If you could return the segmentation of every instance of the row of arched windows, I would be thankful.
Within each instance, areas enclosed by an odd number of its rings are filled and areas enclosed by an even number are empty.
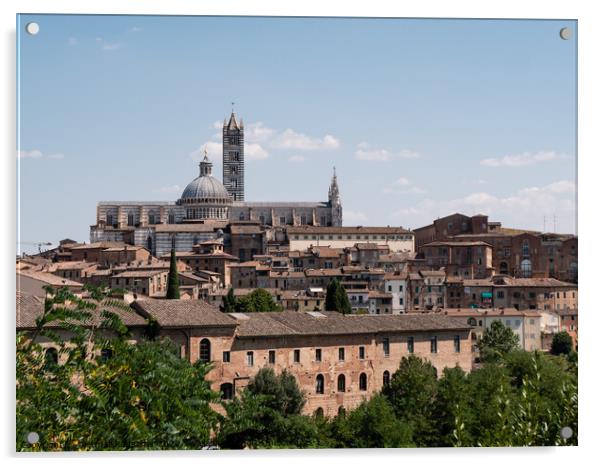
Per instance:
[[[324,377],[321,373],[316,376],[316,388],[315,390],[316,394],[324,394],[325,384]],[[337,377],[337,392],[346,392],[346,379],[345,375],[341,374]],[[367,382],[367,376],[365,373],[361,373],[359,377],[359,391],[366,391],[368,383]]]

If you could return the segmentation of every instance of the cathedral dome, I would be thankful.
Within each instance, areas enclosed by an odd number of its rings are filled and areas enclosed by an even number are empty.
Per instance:
[[[200,171],[200,175],[188,184],[184,190],[180,199],[180,203],[190,204],[203,203],[215,203],[222,204],[231,202],[232,198],[222,183],[212,176],[212,164],[205,153],[204,159],[199,163]]]
[[[226,189],[220,181],[210,175],[204,175],[196,178],[187,185],[182,194],[181,199],[187,203],[196,202],[210,202],[214,200],[220,200],[227,201],[232,199]]]

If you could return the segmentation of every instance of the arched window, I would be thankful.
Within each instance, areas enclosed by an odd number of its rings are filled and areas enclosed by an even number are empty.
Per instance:
[[[245,219],[244,213],[242,211],[239,216],[239,220],[241,220],[241,221]]]
[[[337,382],[337,388],[338,392],[345,392],[346,389],[345,384],[346,386],[345,376],[342,374],[341,373],[338,377]]]
[[[211,358],[211,344],[209,340],[205,338],[201,340],[200,345],[199,354],[199,358],[202,362],[206,363],[210,362]]]
[[[51,347],[45,350],[45,366],[48,367],[52,367],[58,365],[58,352],[56,348]]]
[[[113,351],[111,349],[105,348],[101,350],[101,361],[104,362],[108,361],[112,356],[113,355]]]
[[[361,373],[359,377],[359,390],[362,391],[366,391],[367,389],[367,376],[365,373]]]
[[[500,274],[508,274],[508,263],[504,261],[503,260],[500,264]]]
[[[469,319],[468,317],[468,324],[473,327],[477,325],[476,319],[474,317],[470,317]]]
[[[522,246],[522,255],[525,256],[529,256],[530,251],[529,246],[529,242],[526,240],[524,240]]]
[[[224,400],[231,400],[233,397],[233,387],[232,383],[224,383],[220,385],[221,398]]]
[[[530,278],[532,275],[532,265],[530,260],[528,259],[524,259],[521,263],[521,276],[524,278]]]
[[[322,374],[318,374],[316,378],[316,394],[324,394],[324,377]]]
[[[314,414],[316,418],[322,418],[324,416],[324,412],[323,408],[320,407],[316,409]]]
[[[385,386],[389,385],[390,381],[390,375],[389,371],[384,371],[383,376],[383,386]]]

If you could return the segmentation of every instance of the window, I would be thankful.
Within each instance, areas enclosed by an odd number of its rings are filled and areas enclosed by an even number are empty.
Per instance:
[[[504,298],[504,291],[497,291],[497,295],[496,293],[497,298],[502,299]]]
[[[324,394],[324,377],[322,374],[318,374],[316,378],[316,394]]]
[[[414,353],[414,337],[408,337],[407,344],[407,350],[409,354]]]
[[[382,344],[384,357],[389,357],[390,353],[390,345],[389,338],[383,338]]]
[[[133,226],[134,224],[134,215],[132,214],[128,214],[127,221],[128,226]]]
[[[367,376],[365,373],[361,373],[359,377],[359,390],[362,391],[366,391],[367,389]]]
[[[459,353],[460,351],[460,337],[459,335],[455,335],[454,338],[454,351],[455,353]]]
[[[280,219],[280,223],[281,225],[285,225],[286,223],[286,218],[285,216],[281,216]]]
[[[323,408],[320,407],[316,409],[314,414],[316,418],[323,418],[324,416],[324,412]]]
[[[364,346],[360,346],[359,349],[359,359],[365,359],[365,348]]]
[[[149,224],[155,224],[155,215],[153,214],[149,214],[148,216],[148,220]]]
[[[276,354],[275,350],[270,350],[268,353],[268,363],[271,364],[275,364],[276,362]]]
[[[45,365],[46,368],[50,368],[55,366],[58,365],[58,352],[56,348],[51,347],[46,350],[44,355]]]
[[[250,368],[251,367],[254,365],[254,354],[252,351],[248,351],[250,352],[247,352],[247,364]]]
[[[113,216],[109,214],[109,215],[106,216],[106,223],[107,225],[111,225],[112,227],[113,223]]]
[[[339,357],[339,361],[344,361],[345,359],[345,349],[343,348],[339,348],[338,353]]]
[[[519,321],[518,319],[514,321],[514,323],[516,327],[520,326],[520,319]]]
[[[525,240],[522,245],[522,255],[525,256],[529,256],[529,245],[528,241]]]
[[[113,354],[112,350],[106,348],[101,350],[101,361],[104,362],[108,361],[112,356]]]
[[[346,384],[345,377],[343,374],[340,374],[337,379],[337,388],[338,392],[345,392],[346,388]]]
[[[321,362],[322,360],[322,350],[318,348],[318,349],[315,350],[315,361],[317,362]]]
[[[221,399],[224,400],[231,400],[233,397],[233,385],[230,383],[224,383],[220,385]]]
[[[202,339],[200,343],[199,355],[199,359],[203,362],[205,363],[210,362],[211,358],[210,351],[211,345],[209,340],[207,339]]]
[[[532,274],[532,265],[530,260],[529,259],[525,259],[521,262],[520,271],[521,269],[521,274],[523,278],[530,278]]]
[[[431,353],[437,353],[437,337],[435,336],[433,337],[431,337]]]
[[[230,351],[224,351],[222,361],[225,363],[229,363],[230,361]]]
[[[389,384],[390,382],[390,375],[389,371],[384,371],[383,374],[383,386],[385,386]]]
[[[170,224],[174,224],[175,222],[175,215],[170,213],[168,216],[168,223]]]
[[[300,351],[299,349],[295,349],[294,352],[294,363],[300,363]]]

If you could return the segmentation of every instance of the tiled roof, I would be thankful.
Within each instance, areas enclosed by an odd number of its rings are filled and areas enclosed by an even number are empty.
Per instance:
[[[493,247],[490,244],[482,241],[435,241],[433,242],[427,243],[421,246],[421,248],[428,247],[446,246],[453,247],[479,246]]]
[[[36,327],[36,319],[43,314],[44,308],[44,299],[23,293],[17,292],[16,298],[17,310],[16,329],[31,329]],[[107,310],[116,314],[127,327],[140,326],[146,326],[146,320],[135,312],[135,311],[124,305],[122,301],[109,299],[100,304],[90,301],[97,305],[96,309],[85,309],[92,314],[90,323],[97,325],[101,319],[100,315],[103,310]],[[61,326],[56,321],[47,325],[50,328],[56,328]]]
[[[159,300],[158,299],[140,299],[133,302],[132,306],[136,309],[143,315],[153,317],[161,327],[236,327],[236,321],[231,317],[219,311],[217,307],[203,301],[197,300],[181,300],[169,299]]]
[[[357,243],[353,246],[359,250],[376,250],[381,249],[379,245],[375,243]]]
[[[307,226],[290,226],[286,228],[288,234],[367,234],[413,234],[411,231],[400,227],[375,227],[361,226],[333,227],[311,226],[305,225]]]
[[[95,249],[105,249],[113,247],[118,248],[125,246],[125,243],[121,242],[101,241],[103,242],[97,242],[75,246],[70,249],[76,250]]]
[[[16,275],[20,276],[19,275],[31,278],[53,286],[61,287],[65,286],[70,287],[83,287],[83,284],[72,280],[60,277],[51,273],[39,271],[35,271],[30,269],[25,269],[23,270],[18,270]],[[18,284],[18,277],[17,279],[17,286]]]
[[[156,275],[165,273],[165,270],[127,270],[113,276],[113,278],[147,278],[156,276]]]
[[[460,309],[448,308],[450,309],[445,308],[434,312],[434,314],[442,314],[450,316],[464,316],[468,317],[473,316],[477,317],[481,316],[498,317],[506,316],[519,317],[542,317],[536,310],[516,310],[515,308],[491,309],[465,308]]]
[[[444,316],[426,315],[345,315],[335,312],[312,313],[289,311],[281,312],[243,314],[249,318],[239,320],[238,336],[243,338],[247,337],[309,335],[331,335],[364,334],[386,332],[400,332],[442,330],[466,330],[470,328],[465,321]]]

